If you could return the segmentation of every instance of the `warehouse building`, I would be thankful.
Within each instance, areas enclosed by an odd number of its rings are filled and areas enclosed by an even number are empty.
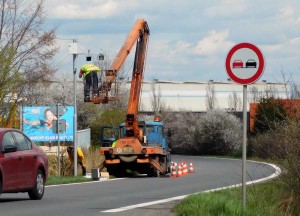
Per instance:
[[[208,82],[184,82],[166,81],[155,80],[151,81],[143,81],[140,112],[145,113],[151,113],[155,110],[166,109],[176,112],[184,111],[201,112],[205,112],[210,107],[223,109],[229,111],[233,111],[238,112],[242,111],[243,103],[242,105],[243,97],[243,86],[230,81],[224,82],[220,82],[211,80]],[[264,81],[247,86],[247,107],[249,112],[249,104],[257,102],[262,96],[273,96],[277,98],[282,98],[284,99],[289,98],[290,93],[290,89],[289,85],[278,83],[271,83]],[[130,88],[130,82],[127,82],[125,87]]]
[[[186,81],[186,82],[155,80],[149,81],[143,81],[140,108],[140,113],[152,113],[163,109],[175,112],[187,111],[198,112],[206,112],[209,106],[235,112],[241,112],[243,107],[242,103],[243,99],[243,86],[230,81],[223,82],[211,80],[207,82]],[[282,83],[271,83],[264,80],[247,86],[247,107],[249,112],[249,104],[257,102],[263,96],[273,96],[277,98],[287,99],[290,98],[290,86]],[[65,99],[61,100],[62,103],[73,104],[73,91],[72,93],[73,82],[66,82],[62,83],[55,80],[47,90],[52,92],[53,96],[56,93]],[[131,83],[132,82],[128,81],[126,82],[119,83],[120,93],[119,98],[127,101]],[[83,101],[83,83],[81,80],[77,82],[77,100]],[[52,105],[53,101],[49,102],[45,104]],[[41,95],[45,95],[45,92],[41,92]],[[65,89],[70,89],[70,91],[63,90]],[[43,87],[40,89],[46,91]]]

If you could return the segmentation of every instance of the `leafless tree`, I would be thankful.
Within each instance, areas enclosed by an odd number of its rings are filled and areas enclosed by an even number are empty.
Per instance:
[[[250,92],[249,97],[249,101],[252,103],[258,103],[259,99],[260,99],[260,95],[257,87],[256,86],[252,86],[252,88],[250,85],[249,91],[250,89],[249,94]]]
[[[291,98],[294,99],[298,99],[300,98],[300,94],[299,87],[294,81],[292,82],[291,83]]]
[[[209,81],[207,84],[206,91],[206,104],[207,110],[211,110],[215,108],[216,108],[217,104],[217,103],[214,87],[213,82]]]
[[[232,95],[229,95],[228,102],[229,107],[230,111],[236,111],[241,109],[242,103],[240,96],[239,98],[236,91],[234,91],[233,90]]]
[[[0,90],[0,98],[1,106],[4,102],[4,97],[13,93],[16,93],[18,97],[27,95],[27,93],[32,93],[39,83],[49,80],[55,74],[55,69],[51,65],[51,61],[58,48],[54,47],[55,29],[51,29],[46,31],[43,30],[43,25],[46,17],[43,8],[43,0],[0,0],[0,66],[0,75],[1,81]]]
[[[113,61],[113,60],[108,52],[103,52],[104,58],[104,60],[98,60],[94,61],[94,65],[95,65],[102,69],[102,73],[99,74],[99,81],[100,85],[103,85],[105,81],[105,71],[109,69],[111,64]],[[133,64],[126,64],[126,62],[120,70],[119,70],[115,80],[118,85],[129,80],[129,75],[132,70],[133,66]]]
[[[278,90],[272,85],[267,85],[265,89],[265,97],[268,98],[278,98],[279,94],[278,95]]]
[[[152,109],[154,113],[154,115],[158,115],[160,112],[164,110],[164,104],[162,100],[161,90],[159,84],[157,89],[157,84],[154,80],[151,85],[152,97]]]
[[[121,116],[125,118],[126,110],[128,102],[129,94],[128,83],[130,71],[132,70],[132,64],[124,64],[122,68],[120,69],[109,93],[109,97],[116,97],[116,100],[110,101],[106,104],[101,104],[83,103],[83,88],[81,88],[78,93],[78,128],[82,129],[90,127],[93,125],[98,125],[97,129],[99,132],[100,125],[103,124],[103,118],[102,114],[111,110],[115,110],[117,106],[119,111],[125,113]],[[99,82],[99,86],[104,84],[105,80],[105,72],[109,67],[112,61],[108,53],[104,52],[104,61],[94,62],[94,64],[98,66],[102,69],[102,73],[98,74]],[[107,119],[111,116],[107,116],[105,123],[110,126],[113,124]],[[116,115],[120,114],[116,112]],[[92,135],[94,132],[92,129]],[[81,86],[83,87],[83,82]]]

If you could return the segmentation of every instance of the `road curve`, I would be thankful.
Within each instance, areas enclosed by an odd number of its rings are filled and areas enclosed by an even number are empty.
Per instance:
[[[242,161],[238,160],[215,158],[192,156],[172,156],[172,161],[179,163],[185,160],[188,164],[192,161],[195,172],[179,178],[151,178],[145,177],[120,179],[90,183],[55,186],[50,186],[46,188],[45,194],[43,199],[39,201],[35,201],[29,200],[27,194],[2,194],[0,198],[0,216],[13,216],[17,215],[28,216],[40,215],[45,216],[49,216],[56,215],[65,216],[126,215],[142,215],[146,216],[155,215],[167,215],[169,210],[166,206],[170,205],[171,201],[182,199],[187,195],[193,193],[207,191],[234,185],[241,184],[242,180]],[[273,166],[252,161],[247,161],[247,170],[248,176],[247,181],[253,181],[261,179],[266,180],[267,177],[274,175],[278,170]]]

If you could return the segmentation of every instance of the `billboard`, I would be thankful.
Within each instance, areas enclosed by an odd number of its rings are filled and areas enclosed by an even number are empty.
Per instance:
[[[57,120],[57,118],[51,111],[49,106],[29,106],[27,107],[23,107],[22,115],[23,117],[22,121],[23,123],[23,132],[31,139],[36,142],[43,142],[58,141],[58,134],[53,133],[53,120]],[[59,134],[60,141],[73,141],[74,135],[74,106],[66,106],[67,111],[59,118],[65,120],[66,124],[66,130],[62,133]]]

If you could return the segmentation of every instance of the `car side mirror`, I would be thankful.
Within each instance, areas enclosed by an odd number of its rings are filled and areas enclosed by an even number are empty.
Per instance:
[[[16,152],[17,150],[17,146],[13,145],[8,145],[4,147],[3,152],[3,153]]]

